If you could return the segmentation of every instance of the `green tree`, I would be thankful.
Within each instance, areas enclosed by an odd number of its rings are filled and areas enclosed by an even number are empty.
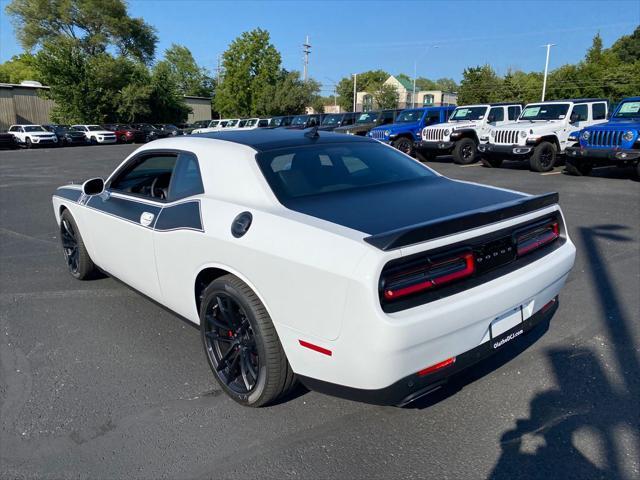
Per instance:
[[[174,76],[180,90],[184,95],[205,96],[212,97],[214,92],[214,82],[208,71],[202,67],[198,66],[191,52],[187,47],[180,45],[172,44],[170,48],[165,51],[164,58],[160,63],[166,63]]]
[[[384,109],[392,109],[397,108],[398,103],[399,99],[399,94],[397,90],[393,85],[383,84],[379,84],[377,88],[369,89],[367,90],[372,94],[374,102],[377,108]]]
[[[178,82],[168,63],[160,62],[154,66],[151,76],[149,101],[151,120],[161,123],[179,123],[184,121],[191,110],[186,104]]]
[[[28,80],[41,81],[41,75],[37,67],[35,57],[29,53],[21,53],[23,54],[13,56],[10,60],[0,64],[0,82],[7,83],[19,83],[24,80]]]
[[[249,116],[257,112],[258,108],[268,102],[266,96],[273,93],[271,88],[279,80],[281,58],[280,54],[271,42],[269,32],[258,28],[249,32],[245,32],[233,41],[223,55],[224,77],[217,89],[214,104],[216,109],[224,116]]]
[[[373,70],[357,74],[357,82],[356,87],[358,91],[367,91],[371,88],[378,88],[390,75],[383,70]],[[351,111],[353,107],[353,92],[354,82],[353,76],[342,78],[338,83],[336,89],[338,96],[337,102],[344,111]]]
[[[436,90],[441,90],[445,92],[451,92],[449,93],[457,92],[459,88],[458,84],[454,80],[450,78],[441,78],[437,80],[436,79],[435,84]]]
[[[322,98],[317,94],[320,90],[320,84],[314,80],[311,79],[306,82],[302,81],[299,71],[291,71],[281,70],[275,83],[265,87],[264,94],[257,99],[255,114],[260,116],[277,115],[284,115],[299,114],[304,112],[305,107],[310,106],[316,108],[321,106],[320,99]]]
[[[638,62],[640,59],[640,26],[638,26],[632,34],[623,36],[616,41],[611,47],[611,51],[619,58],[621,62],[628,63]]]
[[[106,52],[109,47],[113,46],[124,56],[134,58],[147,64],[153,59],[157,38],[154,29],[139,18],[133,18],[128,15],[127,6],[123,0],[12,0],[5,9],[12,18],[18,39],[25,49],[30,50],[37,46],[65,40],[71,40],[88,55],[94,55]]]
[[[421,77],[417,77],[416,80],[416,91],[435,90],[439,89],[438,88],[435,82],[427,78]],[[408,80],[412,83],[414,81],[410,80]]]
[[[496,73],[490,65],[471,67],[464,70],[462,79],[459,90],[459,104],[466,104],[496,102],[502,100],[502,80]]]

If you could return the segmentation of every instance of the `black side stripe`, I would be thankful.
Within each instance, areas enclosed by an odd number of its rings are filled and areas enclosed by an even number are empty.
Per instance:
[[[166,231],[182,229],[190,229],[199,231],[203,231],[203,228],[199,201],[190,201],[174,205],[168,206],[163,208],[160,213],[155,224],[156,231]]]
[[[76,202],[81,198],[83,192],[79,189],[61,187],[56,190],[54,195],[60,197]]]
[[[162,209],[161,207],[153,205],[122,198],[111,196],[106,199],[98,195],[91,197],[87,203],[88,207],[102,212],[131,222],[140,225],[140,217],[145,211],[153,214],[155,220]],[[153,223],[145,228],[153,228]]]

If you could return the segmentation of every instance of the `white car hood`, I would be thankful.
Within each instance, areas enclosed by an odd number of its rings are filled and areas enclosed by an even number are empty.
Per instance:
[[[424,128],[431,129],[437,129],[448,128],[451,130],[455,129],[456,130],[464,129],[469,128],[477,128],[482,124],[481,120],[476,122],[451,122],[441,123],[429,126]]]
[[[553,121],[538,122],[522,121],[501,126],[502,127],[496,127],[496,130],[507,130],[511,131],[515,130],[519,131],[523,130],[527,132],[533,131],[534,134],[538,134],[556,131],[564,126],[563,120],[555,120]]]

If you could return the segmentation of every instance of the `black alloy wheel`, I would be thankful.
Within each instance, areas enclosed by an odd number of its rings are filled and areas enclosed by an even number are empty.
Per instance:
[[[254,333],[246,313],[240,304],[230,295],[221,292],[216,294],[205,314],[205,348],[210,360],[215,367],[216,374],[220,380],[228,389],[240,395],[248,395],[257,384],[260,365],[258,352]]]
[[[470,138],[461,138],[456,144],[454,148],[453,155],[454,162],[457,164],[466,165],[473,163],[476,160],[477,150],[476,144],[474,140]]]
[[[245,406],[258,407],[270,404],[290,391],[296,384],[295,376],[287,359],[270,317],[261,301],[249,286],[233,275],[225,275],[212,281],[204,290],[200,296],[200,324],[201,336],[207,359],[216,379],[224,391],[235,401]]]
[[[540,172],[549,172],[555,167],[556,161],[556,147],[551,143],[545,141],[536,146],[533,154],[530,160],[530,166],[533,171]]]
[[[120,139],[121,143],[126,144],[127,142],[127,138],[125,134],[122,134],[120,137]]]
[[[408,155],[413,155],[413,145],[412,141],[404,137],[402,137],[391,143],[395,148]]]
[[[79,253],[78,244],[76,236],[76,231],[69,219],[63,216],[61,220],[60,231],[61,229],[61,240],[63,249],[63,253],[67,263],[70,273],[74,276],[78,274],[79,268]]]
[[[32,147],[32,142],[30,138],[28,136],[25,140],[25,145],[27,149],[33,148]]]

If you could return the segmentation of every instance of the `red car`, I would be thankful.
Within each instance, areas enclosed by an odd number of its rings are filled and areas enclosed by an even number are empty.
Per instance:
[[[146,134],[143,132],[132,127],[132,126],[124,124],[106,124],[102,126],[107,130],[113,131],[116,135],[118,143],[142,143],[146,142]]]

